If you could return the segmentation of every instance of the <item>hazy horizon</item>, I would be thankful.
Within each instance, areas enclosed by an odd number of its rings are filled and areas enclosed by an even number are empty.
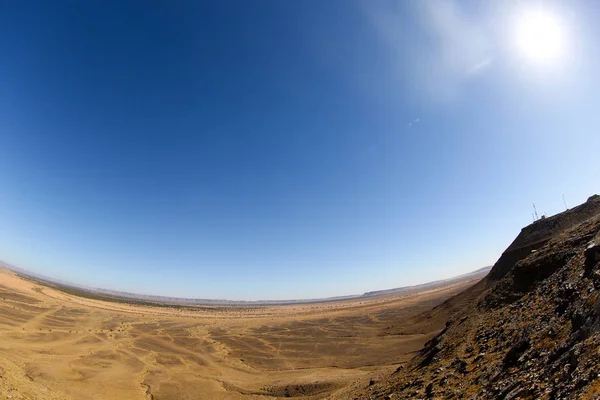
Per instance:
[[[532,222],[533,202],[539,215],[561,212],[580,203],[598,191],[600,114],[596,111],[599,88],[600,9],[589,2],[381,1],[334,0],[323,3],[266,1],[255,3],[232,1],[142,5],[134,2],[4,4],[0,16],[0,188],[0,259],[23,269],[76,284],[135,293],[183,297],[239,300],[324,298],[418,284],[448,278],[492,265],[524,226]]]
[[[82,285],[74,282],[59,280],[43,274],[38,274],[0,260],[0,268],[5,268],[16,273],[31,277],[52,283],[70,286],[86,290],[105,292],[111,292],[137,296],[163,298],[173,298],[183,300],[200,300],[213,301],[217,302],[221,301],[234,303],[238,302],[242,303],[279,302],[284,302],[288,301],[293,302],[309,302],[321,300],[331,300],[341,298],[351,298],[360,297],[368,294],[416,287],[448,281],[477,273],[486,269],[491,269],[492,266],[485,266],[469,272],[442,279],[436,279],[407,286],[394,287],[373,289],[362,293],[349,293],[342,295],[315,298],[311,297],[297,298],[281,298],[277,299],[263,298],[251,300],[243,299],[232,300],[225,298],[182,297],[175,293],[159,295],[146,292],[130,292],[91,286]]]

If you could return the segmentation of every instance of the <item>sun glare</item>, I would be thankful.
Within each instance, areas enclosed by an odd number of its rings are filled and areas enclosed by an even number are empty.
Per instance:
[[[565,56],[567,43],[566,42],[566,30],[562,22],[558,16],[546,10],[539,9],[523,11],[516,20],[515,40],[519,53],[525,58],[535,63],[546,64],[558,62]]]

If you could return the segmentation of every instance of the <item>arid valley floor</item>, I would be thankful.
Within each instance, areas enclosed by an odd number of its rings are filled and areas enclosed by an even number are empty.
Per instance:
[[[450,311],[442,307],[432,312],[432,307],[472,285],[484,275],[442,287],[409,294],[380,296],[363,299],[306,304],[247,307],[198,307],[194,308],[156,307],[111,302],[75,296],[21,277],[8,270],[0,269],[0,399],[200,399],[347,398],[352,390],[367,386],[373,376],[390,373],[414,356],[430,338],[442,329]]]

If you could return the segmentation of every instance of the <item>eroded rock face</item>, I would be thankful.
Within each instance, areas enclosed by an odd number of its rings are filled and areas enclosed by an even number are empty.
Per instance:
[[[586,248],[585,253],[585,257],[586,271],[592,272],[591,271],[600,261],[600,245],[594,241]]]
[[[511,265],[501,258],[502,273],[487,279],[487,290],[456,315],[444,331],[427,343],[417,357],[401,371],[384,379],[380,379],[365,392],[353,396],[358,399],[396,399],[429,398],[484,399],[491,398],[514,399],[600,399],[600,245],[600,197],[596,196],[580,207],[547,219],[538,225],[544,232],[536,232],[531,226],[527,228],[529,235],[522,236],[520,240],[525,247],[537,242],[535,251],[528,247],[526,255],[513,258]],[[516,239],[513,250],[522,248]]]

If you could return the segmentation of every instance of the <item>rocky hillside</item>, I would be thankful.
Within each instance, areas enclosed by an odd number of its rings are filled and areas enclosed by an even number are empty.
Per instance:
[[[558,215],[540,220],[526,227],[506,250],[485,279],[475,286],[438,307],[457,311],[440,334],[433,338],[412,361],[389,376],[375,377],[369,386],[354,393],[355,399],[412,399],[417,398],[454,399],[600,399],[600,197],[592,196],[586,203]]]

